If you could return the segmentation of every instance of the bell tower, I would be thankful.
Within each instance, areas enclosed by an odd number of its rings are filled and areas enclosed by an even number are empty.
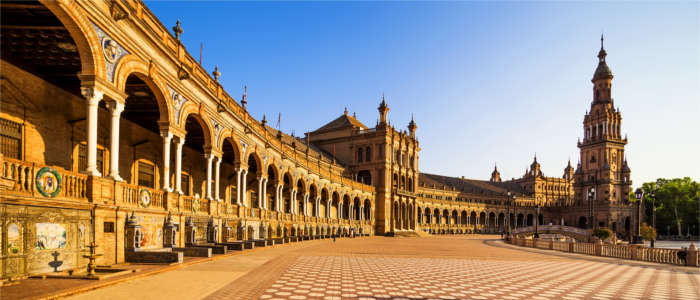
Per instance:
[[[577,203],[591,207],[588,212],[590,225],[612,227],[620,222],[621,215],[616,211],[615,207],[627,206],[631,183],[624,153],[628,138],[621,136],[621,112],[614,107],[614,101],[611,95],[611,85],[613,76],[606,62],[607,53],[603,45],[603,39],[601,35],[601,48],[598,54],[598,65],[591,80],[593,84],[593,98],[589,111],[585,114],[583,124],[584,138],[577,143],[580,150],[580,169],[575,174],[575,193]],[[589,191],[593,198],[593,205],[589,205]]]

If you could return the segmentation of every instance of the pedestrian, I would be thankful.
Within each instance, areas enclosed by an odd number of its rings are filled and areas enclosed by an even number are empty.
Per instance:
[[[336,234],[334,233],[332,234],[333,242],[336,242]]]

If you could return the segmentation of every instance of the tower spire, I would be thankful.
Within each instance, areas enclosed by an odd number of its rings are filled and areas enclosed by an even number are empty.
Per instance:
[[[379,112],[380,116],[379,124],[382,125],[388,124],[387,123],[387,113],[389,110],[389,108],[387,104],[386,103],[384,93],[382,93],[382,100],[378,108],[377,108]]]

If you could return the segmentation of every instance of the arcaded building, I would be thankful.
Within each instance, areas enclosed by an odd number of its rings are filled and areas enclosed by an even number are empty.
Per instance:
[[[584,122],[585,137],[581,143],[581,162],[575,171],[568,165],[562,177],[544,177],[536,160],[523,178],[503,182],[495,169],[489,181],[420,174],[417,126],[412,120],[404,131],[388,123],[389,106],[384,98],[378,101],[379,122],[371,129],[346,112],[302,138],[286,134],[268,125],[266,119],[249,115],[246,93],[234,99],[219,82],[219,70],[207,71],[189,54],[180,40],[183,30],[179,23],[169,29],[139,0],[47,1],[2,1],[0,76],[0,275],[4,279],[54,271],[50,261],[61,260],[61,269],[84,267],[89,244],[97,244],[98,266],[134,261],[182,259],[165,253],[188,253],[188,247],[216,247],[249,241],[261,246],[296,239],[320,238],[336,234],[393,234],[401,232],[497,232],[503,229],[509,215],[513,226],[532,224],[535,220],[581,226],[594,223],[628,233],[631,208],[625,200],[631,183],[624,155],[625,140],[620,137],[620,112],[613,108],[610,87],[612,75],[605,64],[605,50],[594,79],[594,100]],[[541,216],[536,216],[535,204],[542,206]],[[595,200],[586,196],[595,187]]]

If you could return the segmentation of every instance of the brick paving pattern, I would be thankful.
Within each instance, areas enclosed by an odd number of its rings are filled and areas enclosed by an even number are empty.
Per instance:
[[[259,299],[477,299],[683,299],[698,299],[697,286],[693,287],[689,281],[698,280],[698,275],[636,266],[624,266],[587,261],[566,262],[562,261],[489,261],[465,259],[367,257],[301,256]],[[680,286],[680,282],[672,283],[672,275],[687,285],[673,293],[674,286]],[[657,272],[659,277],[652,286],[648,286],[646,280]]]
[[[505,299],[700,299],[700,276],[697,269],[611,259],[603,259],[577,255],[518,248],[486,240],[493,237],[476,236],[468,237],[441,236],[424,238],[391,238],[379,237],[314,241],[266,248],[147,277],[78,295],[75,299],[162,299],[304,299]]]

